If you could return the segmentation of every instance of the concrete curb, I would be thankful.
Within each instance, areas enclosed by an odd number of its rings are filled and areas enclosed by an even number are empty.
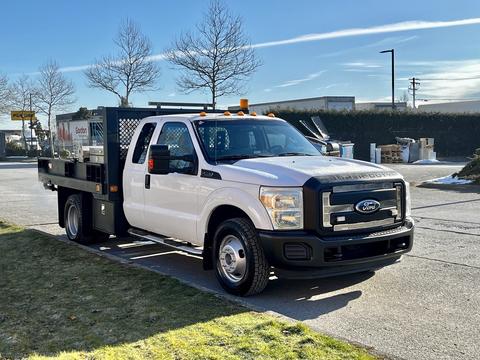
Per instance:
[[[0,158],[0,163],[28,163],[26,164],[33,163],[37,164],[37,158],[15,158],[3,157],[5,158]]]

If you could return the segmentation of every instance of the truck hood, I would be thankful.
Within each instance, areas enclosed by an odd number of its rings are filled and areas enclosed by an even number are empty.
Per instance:
[[[218,165],[215,170],[220,172],[223,180],[270,186],[301,186],[308,180],[313,177],[317,178],[320,182],[335,182],[353,180],[369,180],[383,178],[393,178],[398,179],[403,177],[400,174],[386,167],[380,165],[362,161],[342,158],[321,156],[291,156],[287,157],[258,158],[241,160],[229,165]]]

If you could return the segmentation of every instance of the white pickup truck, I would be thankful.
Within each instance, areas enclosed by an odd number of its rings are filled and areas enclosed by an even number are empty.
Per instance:
[[[105,162],[101,164],[45,158],[39,159],[39,177],[46,187],[58,191],[59,222],[71,240],[86,243],[105,240],[111,234],[120,235],[125,233],[164,244],[203,257],[203,268],[214,270],[222,287],[230,293],[244,296],[259,293],[265,288],[271,275],[299,278],[314,278],[374,270],[396,262],[412,248],[414,223],[410,215],[409,187],[400,174],[385,167],[361,161],[323,156],[299,131],[282,119],[254,114],[202,113],[149,116],[138,122],[129,146],[116,139],[113,133],[109,142],[105,142]],[[104,129],[110,128],[105,114]],[[108,166],[117,157],[123,160]]]

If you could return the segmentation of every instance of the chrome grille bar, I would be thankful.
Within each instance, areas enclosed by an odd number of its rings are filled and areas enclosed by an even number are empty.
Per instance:
[[[380,220],[365,222],[354,223],[348,224],[342,224],[336,225],[333,227],[335,231],[354,230],[368,228],[376,227],[380,226],[393,225],[394,223],[394,218],[390,218],[386,219]]]
[[[346,185],[334,186],[333,188],[333,192],[336,193],[351,192],[355,191],[374,190],[391,189],[394,187],[392,182],[388,182],[390,183],[372,183],[360,184]]]
[[[332,213],[331,209],[330,198],[331,192],[323,192],[322,195],[323,213],[322,211],[323,217],[323,227],[328,228],[332,227],[332,225],[330,221],[330,214]]]

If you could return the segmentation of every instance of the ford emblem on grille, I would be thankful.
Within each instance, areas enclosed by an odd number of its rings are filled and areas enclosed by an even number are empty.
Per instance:
[[[355,205],[355,210],[360,213],[365,214],[370,214],[375,212],[380,209],[381,204],[377,201],[372,199],[366,199],[359,202]]]

